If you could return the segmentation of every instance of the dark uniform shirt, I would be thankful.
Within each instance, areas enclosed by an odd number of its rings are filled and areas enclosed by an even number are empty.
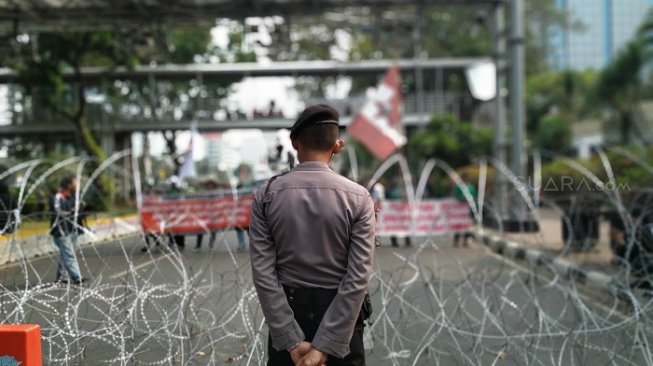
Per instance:
[[[250,226],[250,251],[254,283],[270,332],[273,347],[278,350],[287,349],[305,339],[304,335],[293,315],[282,286],[308,288],[337,289],[337,294],[326,312],[312,343],[315,348],[341,358],[349,354],[349,345],[372,271],[372,261],[375,244],[375,222],[373,204],[368,191],[363,187],[333,172],[326,164],[317,162],[305,162],[298,165],[294,170],[271,183],[267,195],[264,188],[259,189],[252,205],[252,214]]]

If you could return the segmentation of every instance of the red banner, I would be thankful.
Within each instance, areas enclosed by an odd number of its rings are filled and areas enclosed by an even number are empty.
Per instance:
[[[250,214],[253,197],[252,191],[242,192],[235,196],[221,193],[207,193],[192,195],[145,195],[140,213],[141,225],[144,232],[149,233],[172,233],[185,234],[200,233],[238,227],[244,228],[249,226]]]
[[[235,196],[220,194],[176,195],[145,195],[140,215],[142,230],[147,233],[170,233],[187,234],[200,233],[237,227],[248,228],[253,194],[247,190]],[[412,212],[410,205],[403,201],[383,201],[377,220],[377,236],[400,236],[413,235],[417,236],[438,235],[450,232],[469,230],[473,224],[467,205],[452,198],[436,200],[426,200],[414,206]]]
[[[431,200],[422,201],[419,205],[414,205],[413,211],[407,202],[401,201],[383,201],[377,219],[377,236],[402,236],[413,235],[417,236],[438,235],[450,232],[469,230],[473,224],[467,204],[448,197],[447,199]]]

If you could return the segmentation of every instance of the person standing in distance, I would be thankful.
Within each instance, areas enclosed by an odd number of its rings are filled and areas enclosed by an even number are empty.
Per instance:
[[[249,235],[253,280],[269,330],[268,351],[268,366],[365,365],[365,352],[363,346],[363,322],[369,315],[367,288],[372,271],[372,261],[375,245],[375,218],[373,201],[365,188],[332,171],[328,165],[333,155],[342,151],[345,143],[338,138],[338,112],[327,105],[310,106],[302,112],[291,129],[292,143],[298,154],[299,164],[290,172],[273,178],[257,191],[252,207]]]
[[[85,280],[81,276],[78,262],[75,253],[75,246],[77,238],[77,226],[75,220],[75,203],[76,181],[72,176],[68,176],[61,179],[59,186],[59,191],[56,193],[51,202],[51,213],[50,234],[53,238],[53,242],[59,250],[59,259],[55,282],[61,282],[65,270],[73,284],[80,284]]]

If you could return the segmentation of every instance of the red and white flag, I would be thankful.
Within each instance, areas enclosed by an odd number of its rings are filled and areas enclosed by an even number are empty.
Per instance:
[[[367,100],[366,104],[353,120],[347,129],[347,133],[359,141],[379,160],[385,160],[399,148],[406,143],[406,138],[399,130],[401,123],[400,107],[401,103],[400,78],[398,67],[394,64],[386,73],[373,98]]]

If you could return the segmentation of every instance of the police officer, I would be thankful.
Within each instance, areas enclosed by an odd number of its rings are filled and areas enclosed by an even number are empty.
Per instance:
[[[315,105],[303,111],[291,129],[292,144],[297,151],[300,164],[287,174],[275,177],[258,191],[252,206],[250,229],[250,252],[254,283],[269,330],[268,353],[268,366],[288,365],[315,366],[324,365],[364,365],[363,322],[367,315],[367,286],[371,275],[372,260],[375,244],[375,219],[372,199],[365,188],[333,172],[328,165],[333,155],[342,151],[345,142],[338,139],[338,112],[327,105]]]

